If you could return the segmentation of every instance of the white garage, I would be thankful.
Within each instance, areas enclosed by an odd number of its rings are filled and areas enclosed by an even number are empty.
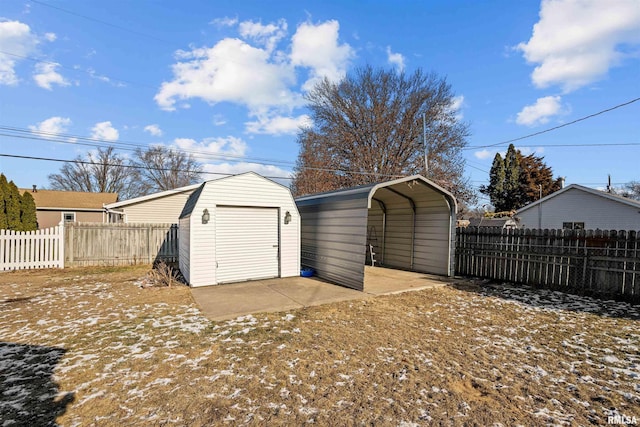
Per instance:
[[[296,276],[300,274],[300,217],[292,196],[288,188],[255,173],[251,172],[203,183],[187,200],[179,219],[179,267],[189,284],[195,287],[269,278]]]

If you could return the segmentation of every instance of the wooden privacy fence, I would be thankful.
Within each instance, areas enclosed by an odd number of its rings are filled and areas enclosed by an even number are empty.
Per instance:
[[[64,268],[64,255],[63,232],[62,227],[56,226],[51,228],[26,232],[22,232],[7,230],[0,230],[0,270],[4,271],[8,270],[25,269],[54,268]]]
[[[632,231],[570,230],[502,229],[469,227],[456,229],[456,274],[487,278],[603,297],[614,297],[640,303],[640,232]]]
[[[176,262],[178,258],[178,228],[176,224],[130,224],[73,223],[65,225],[65,266],[124,265],[151,263],[157,261]]]

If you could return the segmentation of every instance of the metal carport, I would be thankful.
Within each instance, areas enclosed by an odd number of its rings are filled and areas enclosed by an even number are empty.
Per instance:
[[[365,290],[364,274],[369,245],[373,246],[377,264],[387,267],[448,276],[453,274],[456,204],[455,197],[445,189],[419,175],[415,175],[390,181],[296,198],[296,203],[301,216],[301,265],[315,269],[317,276],[335,283],[359,290]]]

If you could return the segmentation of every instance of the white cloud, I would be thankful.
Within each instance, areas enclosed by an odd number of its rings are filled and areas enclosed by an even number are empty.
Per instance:
[[[484,150],[474,152],[474,156],[479,159],[484,160],[486,159],[495,157],[496,151],[490,151],[486,149],[482,149]]]
[[[97,73],[95,69],[94,69],[90,67],[86,69],[86,71],[90,77],[96,80],[102,81],[102,82],[110,84],[111,86],[118,87],[127,87],[125,86],[127,85],[122,82],[118,81],[114,81],[110,78],[108,76],[102,75]],[[77,67],[77,69],[82,69],[79,67]]]
[[[33,77],[37,85],[42,88],[49,90],[52,90],[52,85],[56,84],[60,86],[69,86],[70,82],[55,70],[60,64],[48,62],[41,62],[36,64]]]
[[[211,157],[220,156],[242,157],[247,153],[248,146],[242,139],[231,136],[226,137],[208,138],[199,141],[189,138],[178,138],[174,140],[174,145],[181,149],[189,152],[195,156],[198,160],[203,161],[207,160],[211,161]]]
[[[70,118],[65,118],[57,116],[54,116],[43,121],[29,127],[30,130],[34,132],[42,133],[41,137],[49,138],[53,138],[57,135],[66,133],[68,129],[72,122]]]
[[[203,170],[208,173],[207,179],[222,178],[225,175],[215,175],[218,174],[238,174],[251,171],[267,177],[276,178],[275,181],[288,187],[291,183],[291,180],[286,178],[293,176],[292,172],[285,170],[273,165],[267,165],[263,164],[246,162],[228,163],[207,163],[203,164]],[[279,177],[285,178],[285,179],[276,179]]]
[[[218,27],[231,27],[235,26],[238,22],[238,18],[222,17],[224,18],[217,18],[211,21],[209,23]]]
[[[161,87],[154,99],[163,110],[174,110],[177,101],[195,98],[199,98],[211,104],[227,101],[245,105],[251,110],[269,107],[286,107],[291,108],[304,104],[301,96],[292,92],[289,88],[295,81],[294,69],[286,64],[271,62],[270,53],[266,50],[251,46],[242,40],[228,38],[222,40],[210,48],[196,48],[190,51],[179,51],[176,55],[181,61],[173,65],[174,80],[162,83]]]
[[[308,115],[304,114],[297,117],[279,116],[268,116],[260,115],[256,121],[245,122],[247,133],[260,134],[280,135],[287,134],[296,134],[303,127],[310,127],[312,123],[311,119]]]
[[[95,139],[111,141],[115,141],[119,139],[119,134],[118,130],[113,127],[111,121],[106,121],[97,123],[91,130],[92,132],[91,137]]]
[[[237,174],[252,171],[264,176],[279,177],[287,178],[293,174],[276,166],[242,161],[241,158],[244,157],[248,149],[247,145],[242,139],[231,136],[227,137],[207,138],[199,141],[189,138],[178,138],[174,140],[174,146],[191,154],[203,164],[203,170],[210,174],[205,176],[205,179],[214,179],[223,177],[227,174]],[[216,162],[215,157],[221,158],[227,156],[236,158],[240,161],[222,161]],[[285,179],[275,180],[284,185],[289,186],[291,180]]]
[[[530,147],[524,146],[526,147],[515,147],[525,156],[530,154],[541,155],[544,153],[544,147]]]
[[[9,55],[4,53],[0,53],[0,85],[16,85],[19,80],[15,72],[16,63],[23,59],[18,56],[29,56],[35,49],[38,42],[37,38],[31,31],[28,25],[18,21],[5,21],[0,23],[0,51],[9,52],[17,56]]]
[[[53,42],[57,39],[57,35],[55,33],[49,32],[47,33],[45,33],[44,37],[47,41],[52,42]]]
[[[152,124],[144,127],[144,130],[153,136],[155,136],[159,137],[163,135],[163,133],[159,126],[156,124]]]
[[[521,125],[532,126],[547,123],[550,119],[553,116],[564,113],[561,103],[561,96],[547,96],[537,99],[536,104],[526,106],[517,114],[516,123]]]
[[[388,63],[396,67],[398,71],[399,72],[403,72],[405,67],[405,58],[402,54],[398,53],[393,53],[390,46],[387,46],[386,50]]]
[[[465,104],[465,100],[463,95],[452,97],[452,101],[448,108],[447,112],[453,115],[455,119],[459,121],[463,120],[464,116],[462,109]]]
[[[239,33],[243,38],[253,40],[260,45],[264,46],[267,50],[269,52],[273,51],[276,46],[286,35],[287,23],[284,19],[280,19],[276,24],[272,23],[265,25],[259,22],[249,21],[244,21],[239,24]]]
[[[538,64],[531,75],[532,81],[537,87],[544,88],[554,85],[560,85],[566,93],[598,80],[605,76],[610,68],[619,64],[625,56],[624,49],[640,43],[640,8],[637,0],[553,0],[543,0],[541,5],[540,20],[533,26],[533,33],[528,42],[517,45],[516,49],[520,50],[528,62]]]
[[[339,23],[335,19],[315,25],[307,22],[300,25],[292,38],[291,63],[295,66],[310,67],[310,77],[303,85],[303,90],[310,91],[317,81],[325,77],[332,81],[338,81],[345,75],[347,67],[355,56],[355,50],[347,43],[340,44],[338,39],[339,33]]]
[[[216,126],[221,126],[227,123],[227,120],[223,115],[219,114],[215,114],[213,117],[212,121],[215,127]]]

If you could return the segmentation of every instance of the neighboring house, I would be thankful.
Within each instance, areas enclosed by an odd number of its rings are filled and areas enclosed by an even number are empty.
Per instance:
[[[187,186],[122,201],[109,204],[105,206],[108,217],[108,222],[117,223],[170,223],[177,224],[181,212],[188,198],[201,184],[196,184]]]
[[[497,227],[505,229],[513,229],[518,228],[518,224],[513,218],[507,217],[501,218],[470,218],[468,226],[475,227]]]
[[[41,190],[35,188],[30,190],[24,189],[20,189],[20,193],[29,192],[33,197],[35,202],[38,227],[41,229],[52,227],[58,225],[61,221],[68,222],[106,222],[105,204],[116,202],[118,197],[117,193],[105,193]]]
[[[590,229],[613,230],[640,230],[640,202],[630,199],[575,184],[572,184],[518,210],[516,214],[521,228],[553,229]]]

